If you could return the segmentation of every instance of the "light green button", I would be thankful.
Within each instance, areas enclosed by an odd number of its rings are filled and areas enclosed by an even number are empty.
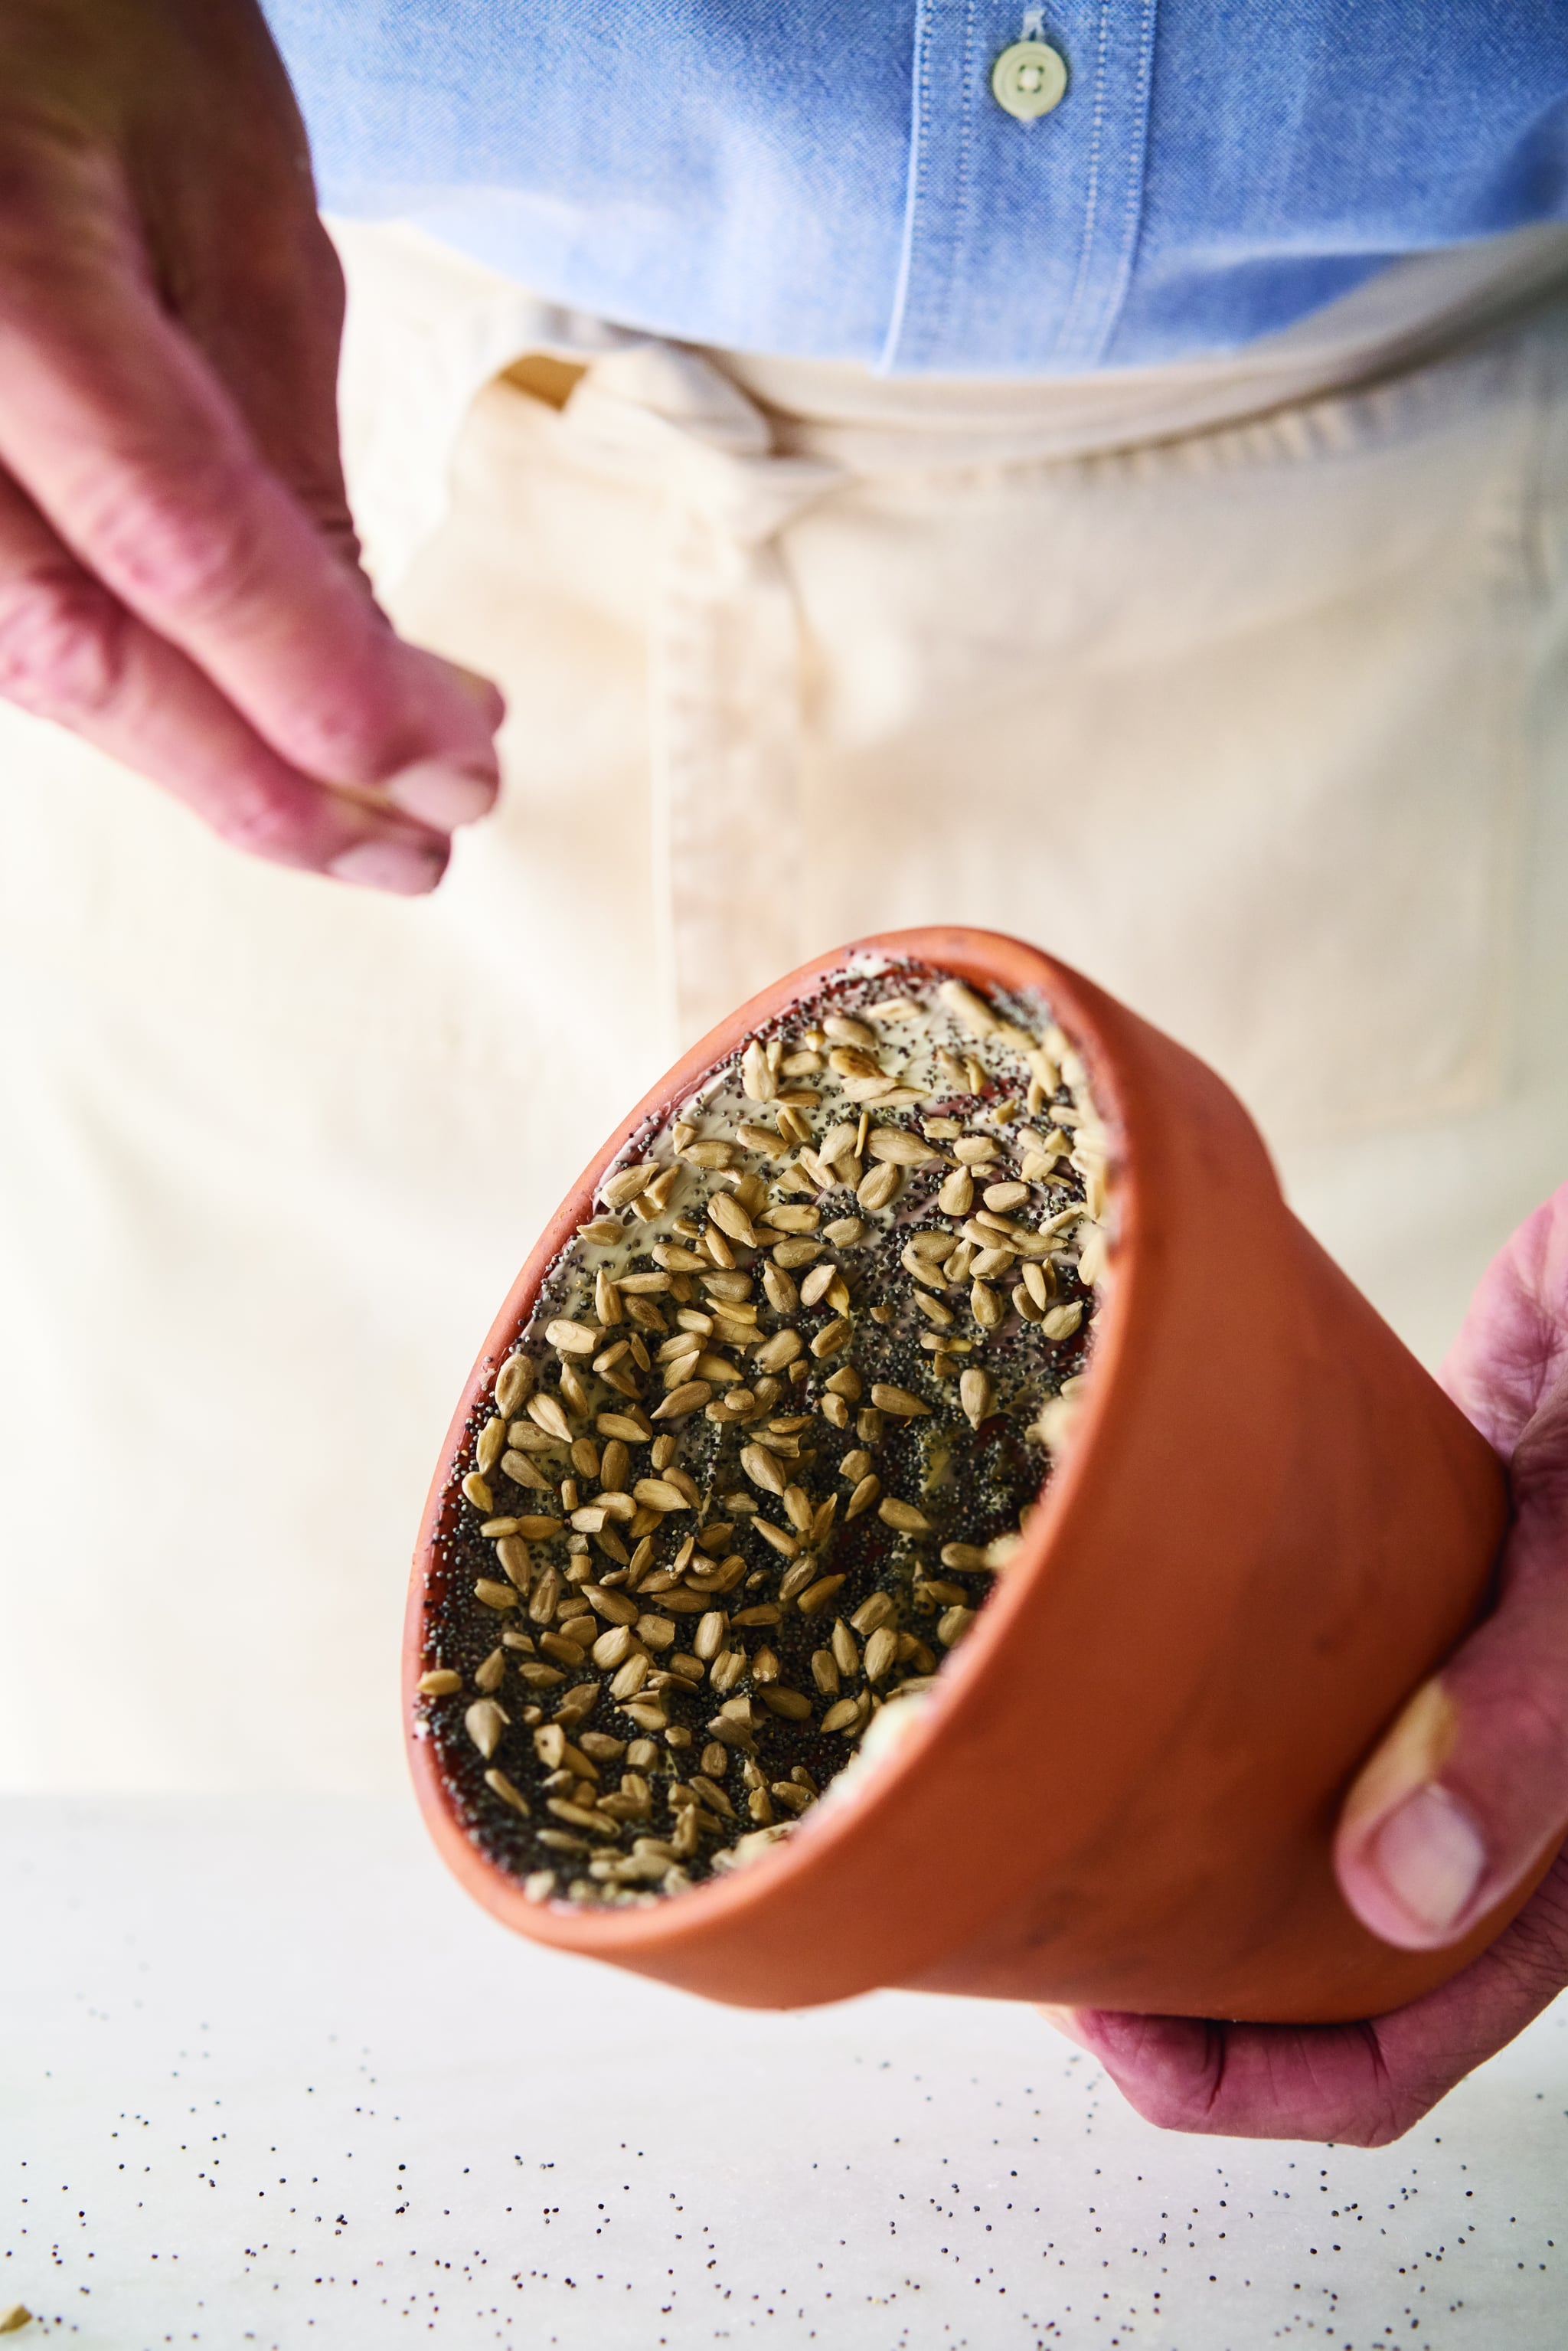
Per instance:
[[[996,100],[1009,114],[1020,120],[1030,120],[1049,113],[1061,102],[1068,85],[1067,63],[1058,50],[1041,40],[1027,39],[1013,43],[999,55],[992,70],[991,86]]]

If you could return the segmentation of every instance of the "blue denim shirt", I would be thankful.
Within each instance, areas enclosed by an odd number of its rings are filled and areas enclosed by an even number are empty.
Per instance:
[[[1224,351],[1298,319],[1398,256],[1568,214],[1568,4],[1555,0],[1050,0],[1040,28],[1068,62],[1068,92],[1051,114],[1019,122],[990,93],[994,57],[1024,29],[1015,0],[265,0],[311,131],[323,204],[350,214],[407,217],[554,299],[680,339],[770,352],[849,359],[896,371],[1063,373]]]

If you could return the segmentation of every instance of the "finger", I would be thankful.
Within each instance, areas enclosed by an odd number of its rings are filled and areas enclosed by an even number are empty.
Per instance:
[[[1504,1458],[1510,1459],[1522,1432],[1550,1390],[1568,1373],[1568,1186],[1566,1183],[1513,1234],[1479,1284],[1459,1336],[1438,1374],[1448,1393]]]
[[[284,763],[183,653],[156,636],[85,573],[14,485],[0,475],[0,695],[41,716],[62,723],[102,750],[162,782],[231,844],[265,858],[404,895],[434,889],[447,862],[445,839],[393,813],[336,795]]]
[[[285,69],[258,8],[198,6],[161,21],[160,34],[177,42],[191,86],[246,90],[245,108],[186,108],[177,142],[143,134],[135,143],[140,214],[162,305],[200,350],[238,408],[259,455],[346,553],[354,549],[338,444],[337,386],[345,288],[336,250],[318,212],[307,134]],[[168,65],[141,86],[157,90],[155,121],[164,115]]]
[[[1099,2061],[1135,2111],[1161,2129],[1244,2137],[1338,2139],[1364,2145],[1384,2144],[1406,2126],[1384,2074],[1375,2035],[1368,2026],[1261,2027],[1090,2010],[1073,2011],[1070,2036]]]
[[[1050,2021],[1098,2059],[1135,2111],[1163,2129],[1243,2137],[1300,2138],[1376,2147],[1400,2137],[1479,2064],[1508,2043],[1552,2001],[1568,1976],[1568,1860],[1561,1857],[1527,1907],[1491,1947],[1450,1982],[1396,2012],[1364,2023],[1312,2027],[1239,2025],[1082,2009],[1045,2011]]]
[[[313,209],[279,217],[279,207],[247,204],[242,220],[219,219],[216,208],[197,191],[177,222],[162,224],[159,271],[168,304],[236,408],[260,460],[287,488],[339,560],[358,568],[359,549],[341,462],[336,390],[346,290],[337,252]]]
[[[1335,1864],[1347,1901],[1372,1931],[1403,1949],[1439,1948],[1458,1938],[1561,1843],[1568,1818],[1568,1378],[1559,1380],[1513,1449],[1514,1515],[1497,1609],[1442,1672],[1417,1692],[1363,1771],[1347,1798],[1336,1839]]]
[[[204,360],[157,303],[139,256],[114,225],[113,190],[93,186],[93,233],[61,253],[59,191],[50,183],[50,203],[8,202],[0,225],[0,455],[74,553],[127,609],[186,653],[292,768],[330,783],[382,789],[392,801],[442,824],[465,820],[489,806],[498,776],[491,738],[500,705],[432,656],[400,644],[356,576],[322,542],[306,513],[261,460],[239,414]]]

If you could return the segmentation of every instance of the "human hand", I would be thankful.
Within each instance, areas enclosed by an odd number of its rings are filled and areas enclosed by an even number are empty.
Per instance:
[[[0,695],[72,730],[168,788],[234,845],[273,861],[407,894],[434,888],[446,862],[450,828],[484,813],[496,797],[499,697],[491,686],[397,639],[359,569],[336,440],[336,367],[344,297],[335,254],[317,215],[305,135],[281,65],[254,0],[0,0]]]
[[[1365,1925],[1389,1943],[1416,1950],[1449,1946],[1531,1871],[1568,1823],[1568,1184],[1520,1228],[1487,1271],[1440,1377],[1448,1390],[1510,1464],[1513,1509],[1495,1610],[1445,1668],[1416,1694],[1357,1779],[1342,1813],[1334,1859],[1343,1895]],[[1182,2131],[1380,2146],[1400,2137],[1469,2071],[1505,2045],[1568,1983],[1568,1846],[1564,1846],[1523,1909],[1489,1949],[1449,1982],[1401,2010],[1355,2025],[1270,2028],[1080,2010],[1046,2012],[1102,2063],[1134,2106],[1153,2123]]]

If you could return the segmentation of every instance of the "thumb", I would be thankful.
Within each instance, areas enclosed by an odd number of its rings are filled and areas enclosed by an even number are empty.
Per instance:
[[[1345,1899],[1368,1928],[1386,1941],[1405,1949],[1439,1949],[1459,1939],[1488,1910],[1515,1890],[1563,1840],[1568,1819],[1568,1382],[1561,1382],[1521,1433],[1512,1461],[1515,1520],[1502,1561],[1500,1598],[1493,1614],[1443,1670],[1416,1693],[1362,1772],[1346,1800],[1336,1841],[1335,1864]]]

